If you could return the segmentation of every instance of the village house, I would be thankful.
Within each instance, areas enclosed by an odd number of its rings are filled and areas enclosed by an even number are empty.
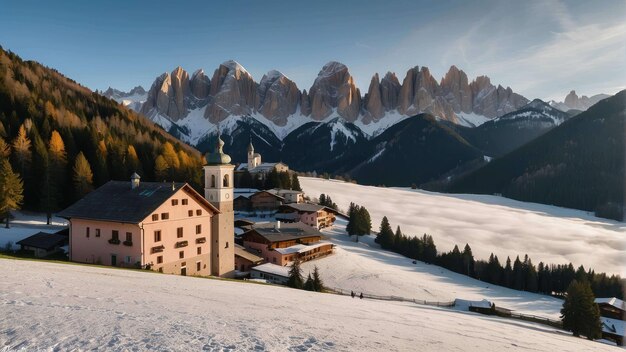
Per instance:
[[[595,301],[599,308],[601,317],[602,333],[602,338],[615,341],[618,346],[624,346],[624,337],[626,334],[626,302],[617,298],[613,297],[611,298],[596,298]]]
[[[323,241],[323,235],[316,229],[301,222],[295,223],[283,224],[279,221],[275,223],[265,223],[252,225],[249,230],[242,235],[243,245],[250,252],[256,253],[266,261],[273,264],[284,266],[298,258],[302,262],[314,259],[326,255],[331,254],[334,247],[332,243]]]
[[[266,263],[252,268],[250,277],[251,279],[262,280],[269,283],[278,284],[287,284],[289,277],[289,269],[290,268],[270,263]]]
[[[70,261],[117,266],[149,268],[160,272],[185,275],[210,275],[232,277],[235,269],[234,240],[233,188],[232,183],[234,165],[230,165],[230,157],[222,152],[223,142],[219,137],[215,151],[207,155],[207,163],[204,167],[205,179],[205,193],[204,197],[186,183],[140,182],[140,176],[134,173],[130,182],[110,181],[58,214],[69,220],[70,238],[69,249]]]
[[[303,203],[294,203],[292,204],[285,204],[280,206],[275,216],[276,220],[287,222],[301,222],[317,229],[320,229],[330,227],[334,224],[336,217],[339,213],[334,209],[324,206],[315,204]]]
[[[249,210],[255,213],[264,213],[273,215],[285,201],[284,198],[268,191],[260,191],[250,196],[250,203],[251,209]]]
[[[15,243],[20,246],[21,251],[28,251],[32,252],[34,256],[39,258],[48,256],[63,251],[64,246],[68,245],[68,236],[57,233],[49,233],[39,232]]]
[[[273,215],[281,205],[293,203],[304,203],[304,193],[301,191],[278,189],[264,190],[260,191],[255,189],[243,188],[235,189],[234,209],[241,213],[247,213],[251,214],[266,213],[266,215]]]
[[[247,158],[248,163],[242,163],[237,166],[236,172],[243,172],[247,171],[254,177],[258,176],[261,180],[265,180],[267,176],[271,171],[275,170],[278,172],[285,172],[289,171],[289,167],[285,164],[281,162],[270,163],[266,162],[262,162],[260,153],[255,153],[253,145],[251,141],[248,147]]]
[[[237,271],[244,274],[249,272],[252,267],[262,264],[265,260],[257,255],[248,251],[241,245],[235,244],[235,267]]]
[[[279,189],[275,188],[275,189],[268,190],[267,192],[271,193],[283,198],[284,200],[284,204],[297,203],[304,203],[304,193],[301,191],[293,190]]]

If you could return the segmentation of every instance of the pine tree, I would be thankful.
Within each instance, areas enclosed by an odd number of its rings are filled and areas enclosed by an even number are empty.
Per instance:
[[[299,191],[303,191],[299,182],[298,175],[295,173],[292,174],[291,183],[291,189],[294,190]]]
[[[313,277],[313,290],[317,292],[321,292],[324,290],[324,286],[320,276],[319,271],[317,266],[314,266]]]
[[[586,280],[581,281],[573,280],[568,287],[563,307],[561,310],[561,318],[565,329],[572,331],[574,336],[584,335],[590,340],[601,337],[601,326],[599,309],[595,302],[595,298],[589,282]]]
[[[158,181],[166,181],[169,174],[169,166],[165,159],[162,155],[160,155],[156,158],[155,163],[155,179]]]
[[[27,135],[25,126],[22,124],[19,129],[17,136],[12,143],[14,160],[17,166],[17,171],[22,175],[26,175],[28,167],[32,161],[31,156],[31,141]]]
[[[357,213],[357,225],[355,229],[357,237],[357,243],[358,241],[358,236],[367,235],[371,234],[371,218],[369,213],[364,206],[359,206]]]
[[[20,209],[23,201],[23,185],[22,181],[18,175],[14,173],[7,158],[2,158],[0,161],[0,215],[6,220],[6,228],[9,228],[10,214],[11,211]]]
[[[313,280],[310,273],[309,273],[307,278],[303,286],[303,289],[309,291],[315,291],[314,289]]]
[[[75,197],[79,199],[83,197],[93,189],[93,174],[90,165],[82,152],[80,152],[76,158],[76,161],[73,168],[73,180],[75,192]]]
[[[10,153],[10,148],[9,146],[1,136],[0,138],[0,157],[5,159],[9,157]]]
[[[304,284],[300,266],[300,262],[299,258],[296,257],[296,258],[293,262],[291,267],[289,271],[289,277],[286,285],[293,288],[302,289]]]
[[[519,258],[519,256],[517,256],[515,262],[514,260],[513,269],[513,288],[517,290],[524,290],[525,287],[524,282],[525,284],[525,279],[523,269],[523,265]]]
[[[502,282],[503,286],[511,288],[513,287],[513,269],[512,269],[510,257],[507,257],[507,258],[504,270],[503,268]]]
[[[351,202],[348,211],[348,217],[349,219],[348,223],[346,227],[346,231],[350,237],[356,233],[355,231],[357,218],[357,213],[358,207],[355,203]]]
[[[402,250],[402,243],[403,235],[401,231],[399,224],[394,235],[393,241],[393,245],[394,251],[399,252],[403,251]]]
[[[427,263],[434,263],[437,258],[437,250],[432,236],[425,234],[424,233],[422,241],[423,247],[423,260]]]
[[[386,216],[384,216],[381,222],[377,239],[377,243],[379,243],[383,249],[390,249],[393,243],[393,238],[394,234],[392,229]]]
[[[471,277],[475,277],[475,262],[472,251],[469,245],[470,244],[466,244],[464,248],[464,250],[462,254],[463,264],[464,269],[463,272],[466,275]]]

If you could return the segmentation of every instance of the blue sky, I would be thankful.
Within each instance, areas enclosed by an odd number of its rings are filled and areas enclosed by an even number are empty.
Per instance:
[[[36,60],[61,72],[92,89],[105,89],[109,86],[125,90],[141,84],[148,90],[155,77],[180,65],[190,73],[201,67],[210,76],[220,63],[230,59],[238,61],[258,80],[269,70],[278,69],[296,82],[299,88],[308,90],[321,67],[332,59],[347,65],[362,91],[366,91],[372,74],[393,71],[401,81],[411,66],[427,66],[438,80],[453,64],[464,70],[471,79],[479,75],[487,75],[495,82],[510,87],[529,98],[562,99],[573,88],[580,94],[614,93],[626,87],[626,1],[405,1],[401,0],[371,1],[182,1],[177,3],[161,1],[106,1],[43,2],[26,0],[11,2],[0,0],[0,45],[27,59]]]

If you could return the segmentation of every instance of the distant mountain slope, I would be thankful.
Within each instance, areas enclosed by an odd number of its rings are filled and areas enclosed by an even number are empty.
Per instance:
[[[563,102],[550,101],[550,105],[558,109],[563,111],[567,111],[573,109],[583,111],[594,105],[601,100],[611,96],[607,94],[597,94],[590,97],[584,96],[579,97],[573,89],[565,98]]]
[[[499,193],[514,199],[550,204],[591,211],[598,211],[601,215],[617,218],[623,217],[625,172],[625,147],[626,91],[622,91],[614,96],[601,101],[584,112],[572,118],[531,142],[453,183],[449,188],[450,192],[484,193],[488,194]]]
[[[520,109],[489,121],[475,128],[458,128],[459,133],[477,148],[481,150],[487,155],[493,157],[499,157],[515,149],[532,140],[565,121],[571,116],[557,109],[538,99],[536,99],[531,102]]]
[[[436,118],[427,114],[421,114],[402,121],[389,128],[370,142],[371,154],[349,173],[354,179],[366,184],[405,186],[422,183],[434,180],[449,171],[471,161],[483,158],[483,154],[452,129],[437,122]]]

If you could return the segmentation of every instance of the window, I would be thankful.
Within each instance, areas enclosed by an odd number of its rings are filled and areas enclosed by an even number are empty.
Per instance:
[[[188,216],[191,217],[193,216],[193,210],[189,210],[188,212]]]
[[[183,229],[182,227],[178,227],[177,230],[177,238],[179,238],[183,237]]]
[[[201,229],[201,225],[196,225],[196,234],[200,234],[202,230]]]
[[[223,183],[223,187],[229,187],[229,176],[227,173],[225,176],[224,174]]]
[[[196,209],[196,215],[198,216],[202,215],[202,210],[198,209],[197,211]]]
[[[130,232],[126,232],[126,241],[131,242],[132,242],[132,233]]]
[[[154,241],[156,242],[160,242],[161,240],[161,231],[159,230],[155,230],[154,233]]]
[[[159,215],[157,214],[153,214],[152,217],[152,221],[158,221],[159,219]]]
[[[216,180],[215,175],[211,175],[211,187],[214,188],[216,187]]]
[[[199,271],[201,270],[201,262],[197,262],[196,265],[196,270]]]
[[[172,199],[171,202],[172,206],[174,206],[178,205],[178,200],[176,199]]]
[[[157,264],[162,264],[163,262],[163,256],[157,256]]]
[[[115,230],[112,230],[112,239],[115,240],[119,240],[119,231]]]
[[[188,199],[182,199],[182,205],[188,205]]]
[[[184,258],[184,251],[179,251],[179,258],[182,259]]]
[[[125,257],[125,261],[127,264],[131,264],[132,262],[132,258],[131,256],[127,256]]]
[[[226,241],[225,248],[229,248],[229,242],[227,242]]]
[[[169,218],[169,213],[161,213],[161,219],[164,220],[168,220]]]
[[[86,227],[86,237],[89,238],[90,236],[90,227]]]
[[[202,254],[202,250],[201,247],[197,247],[197,255],[201,255]]]
[[[100,237],[100,229],[95,229],[95,237]]]

